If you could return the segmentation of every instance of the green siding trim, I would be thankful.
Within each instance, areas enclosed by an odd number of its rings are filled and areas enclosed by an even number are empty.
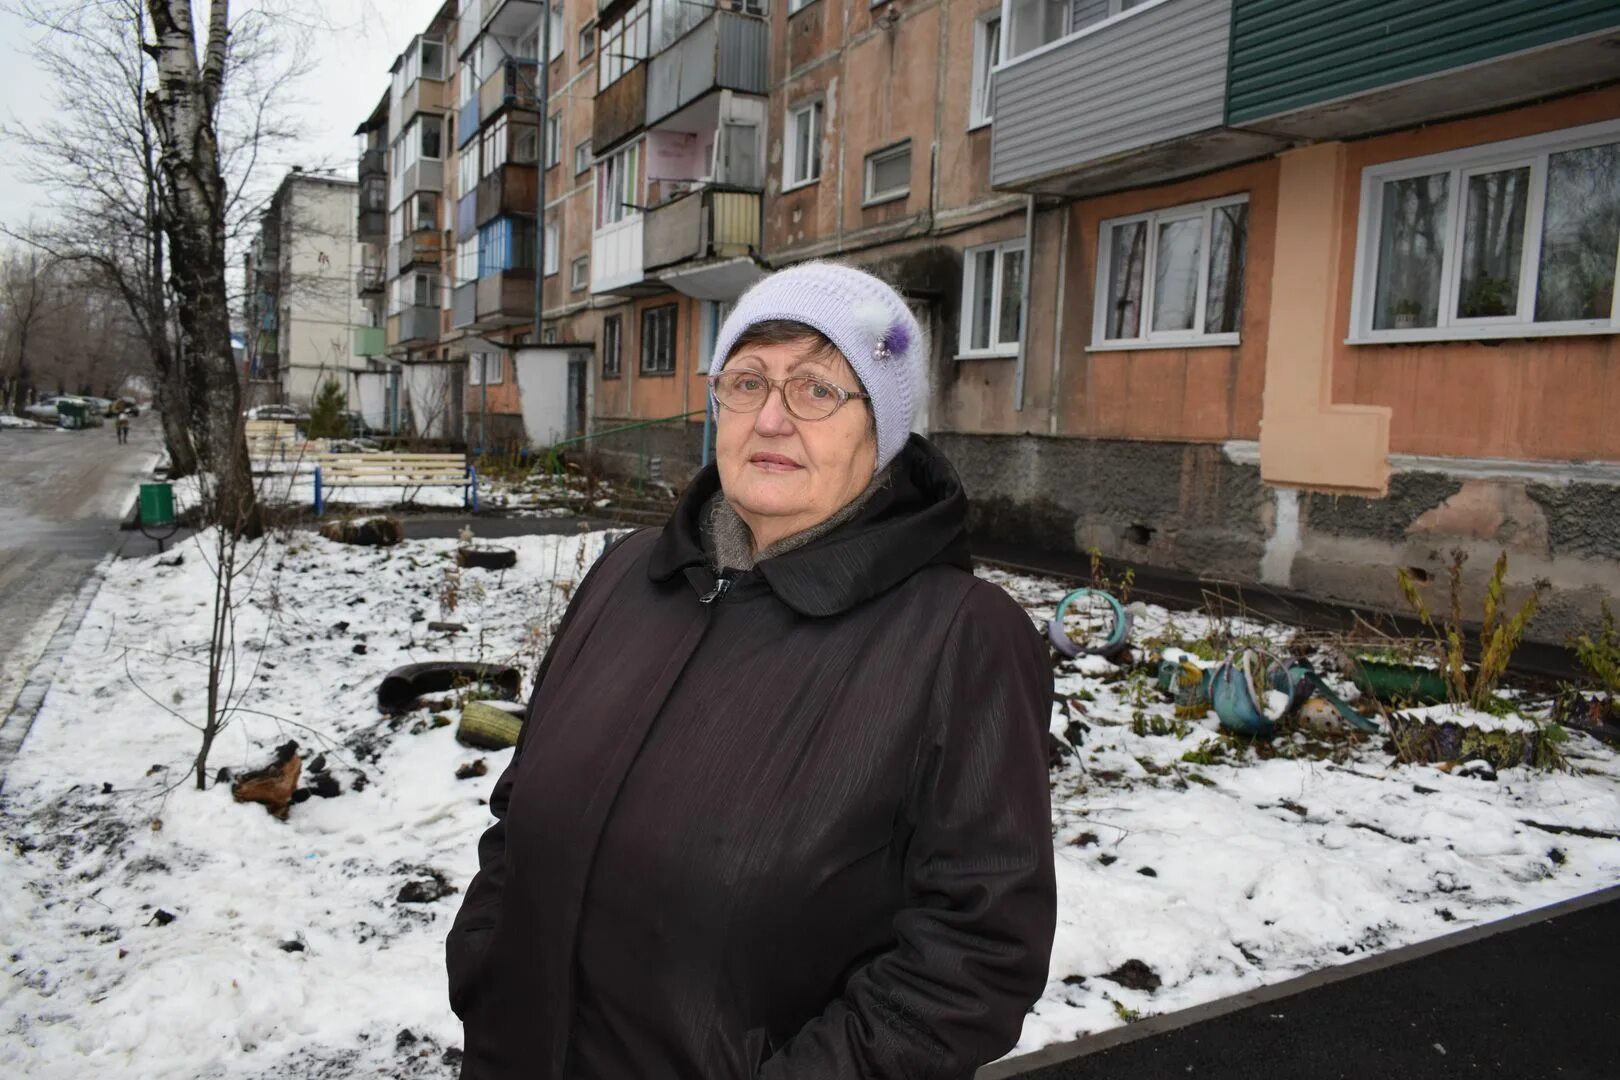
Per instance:
[[[1254,0],[1234,0],[1226,122],[1238,124],[1554,43],[1620,27],[1620,0]]]

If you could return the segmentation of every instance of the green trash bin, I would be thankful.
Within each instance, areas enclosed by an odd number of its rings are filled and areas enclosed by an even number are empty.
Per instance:
[[[88,423],[88,409],[86,405],[78,402],[58,401],[57,406],[60,426],[69,429],[81,429],[86,427]]]
[[[172,485],[165,483],[146,483],[139,486],[139,517],[141,527],[166,527],[175,525],[174,501]]]

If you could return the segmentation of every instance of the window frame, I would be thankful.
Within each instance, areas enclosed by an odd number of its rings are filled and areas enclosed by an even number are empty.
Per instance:
[[[1534,316],[1544,231],[1549,160],[1555,154],[1620,142],[1620,120],[1610,120],[1373,165],[1362,170],[1349,330],[1345,343],[1351,345],[1505,339],[1620,333],[1620,250],[1617,255],[1609,318],[1536,322]],[[1436,326],[1375,329],[1379,249],[1381,240],[1384,185],[1390,182],[1446,172],[1449,187]],[[1464,236],[1468,178],[1527,166],[1531,167],[1521,253],[1518,307],[1512,316],[1459,317],[1455,314],[1462,271],[1461,246]]]
[[[973,56],[970,89],[968,132],[993,124],[993,82],[995,70],[999,66],[1002,40],[1000,32],[1003,16],[1001,6],[980,14],[975,20],[973,34]],[[996,24],[996,51],[994,57],[988,54],[990,23]]]
[[[1030,273],[1027,238],[1021,235],[1007,240],[972,246],[963,250],[963,275],[957,353],[958,359],[1002,358],[1016,357],[1020,341],[1002,342],[993,338],[989,347],[977,348],[972,345],[973,313],[977,307],[976,286],[973,273],[975,256],[988,251],[994,253],[990,323],[993,329],[999,328],[1006,298],[1003,294],[1005,255],[1014,251],[1023,252],[1023,275]],[[1027,313],[1020,313],[1020,340],[1027,331]],[[1014,301],[1022,304],[1021,294]]]
[[[570,291],[580,291],[589,287],[589,255],[580,255],[570,261]]]
[[[781,191],[784,193],[819,182],[821,175],[821,156],[818,151],[823,135],[824,113],[824,99],[818,96],[786,108],[784,130],[787,134],[783,155]],[[797,132],[796,123],[799,116],[808,112],[812,118],[811,160],[815,167],[814,173],[802,179],[789,179],[797,170]]]
[[[577,57],[579,61],[583,61],[594,55],[595,51],[597,22],[593,17],[581,27],[578,36],[578,52]]]
[[[558,110],[547,117],[544,123],[544,167],[548,170],[559,165],[561,161],[562,121],[562,111]]]
[[[645,139],[638,139],[619,149],[598,161],[593,186],[593,230],[599,232],[636,220],[641,214],[641,194],[645,181]],[[629,177],[627,185],[625,174],[628,162],[633,155],[635,160],[634,175]],[[617,204],[607,201],[613,194],[616,182],[618,193]]]
[[[543,227],[544,246],[545,250],[543,260],[544,267],[543,276],[548,277],[556,275],[560,270],[561,260],[560,245],[561,241],[559,224],[556,220],[546,221]]]
[[[622,379],[622,331],[623,325],[622,314],[616,313],[603,316],[602,334],[601,379]],[[611,369],[609,362],[611,356]]]
[[[1245,192],[1192,203],[1179,204],[1139,213],[1116,216],[1099,222],[1091,339],[1086,351],[1128,351],[1161,348],[1233,347],[1241,344],[1241,330],[1214,334],[1203,332],[1209,285],[1210,242],[1213,235],[1213,212],[1220,207],[1251,203],[1250,193]],[[1157,235],[1159,224],[1196,218],[1203,222],[1204,230],[1195,308],[1198,324],[1194,330],[1152,331],[1151,324],[1154,296],[1153,289],[1157,258]],[[1114,227],[1145,222],[1147,230],[1140,323],[1137,338],[1105,338],[1106,310],[1111,271],[1111,231]],[[1244,279],[1239,285],[1246,298],[1248,266],[1245,258]]]
[[[912,148],[912,141],[908,138],[872,151],[865,155],[863,162],[863,209],[909,198],[911,192],[910,179]],[[878,192],[873,189],[878,165],[900,157],[903,153],[908,165],[906,183],[903,188],[893,188]]]
[[[591,147],[592,140],[588,138],[575,145],[574,152],[574,175],[577,177],[589,171],[593,162]]]
[[[641,334],[638,342],[639,362],[638,373],[643,376],[662,377],[675,375],[678,364],[679,302],[651,306],[641,309]],[[659,358],[655,355],[650,357],[648,347],[649,327],[652,320],[664,320],[667,314],[668,327],[668,360],[667,367],[659,365]],[[652,348],[657,349],[656,339]]]

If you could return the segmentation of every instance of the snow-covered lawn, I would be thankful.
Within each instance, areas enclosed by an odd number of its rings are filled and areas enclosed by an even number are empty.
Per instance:
[[[476,866],[474,842],[489,820],[484,802],[508,756],[459,745],[453,701],[389,719],[376,709],[376,686],[386,671],[406,662],[444,658],[512,661],[529,671],[603,534],[501,540],[519,551],[515,570],[450,572],[453,541],[415,541],[384,550],[345,547],[308,535],[273,541],[249,570],[236,626],[238,711],[213,751],[209,770],[257,768],[287,739],[299,742],[310,782],[316,754],[342,794],[294,804],[287,822],[232,799],[224,782],[198,793],[188,772],[203,704],[212,583],[204,545],[113,564],[0,796],[0,916],[6,969],[0,984],[0,1075],[38,1077],[453,1077],[461,1030],[445,1003],[441,945],[460,892],[422,903],[398,898],[412,882],[465,888]],[[1221,738],[1213,719],[1179,722],[1145,675],[1094,659],[1060,664],[1053,732],[1078,744],[1052,775],[1061,918],[1047,993],[1027,1022],[1019,1050],[1113,1027],[1620,882],[1620,844],[1547,833],[1521,821],[1620,831],[1620,766],[1609,751],[1575,733],[1564,750],[1579,774],[1506,770],[1493,782],[1392,763],[1379,742],[1282,737],[1264,753]],[[1204,635],[1208,620],[1139,607],[1135,638]],[[989,571],[1043,621],[1065,586]],[[427,626],[440,619],[468,626],[452,638]],[[456,770],[482,760],[488,771],[459,781]]]

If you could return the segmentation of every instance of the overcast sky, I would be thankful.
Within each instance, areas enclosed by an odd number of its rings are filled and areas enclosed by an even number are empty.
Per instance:
[[[340,162],[342,175],[353,177],[357,161],[353,131],[368,115],[388,85],[388,68],[413,35],[424,29],[444,0],[324,0],[323,11],[333,25],[353,28],[314,34],[314,70],[299,89],[299,112],[308,126],[308,165],[325,158]],[[52,90],[32,61],[32,46],[38,34],[15,15],[0,10],[0,117],[8,123],[35,123],[46,117]],[[49,215],[50,192],[32,190],[13,166],[14,150],[0,142],[0,223],[19,228],[31,218]]]

